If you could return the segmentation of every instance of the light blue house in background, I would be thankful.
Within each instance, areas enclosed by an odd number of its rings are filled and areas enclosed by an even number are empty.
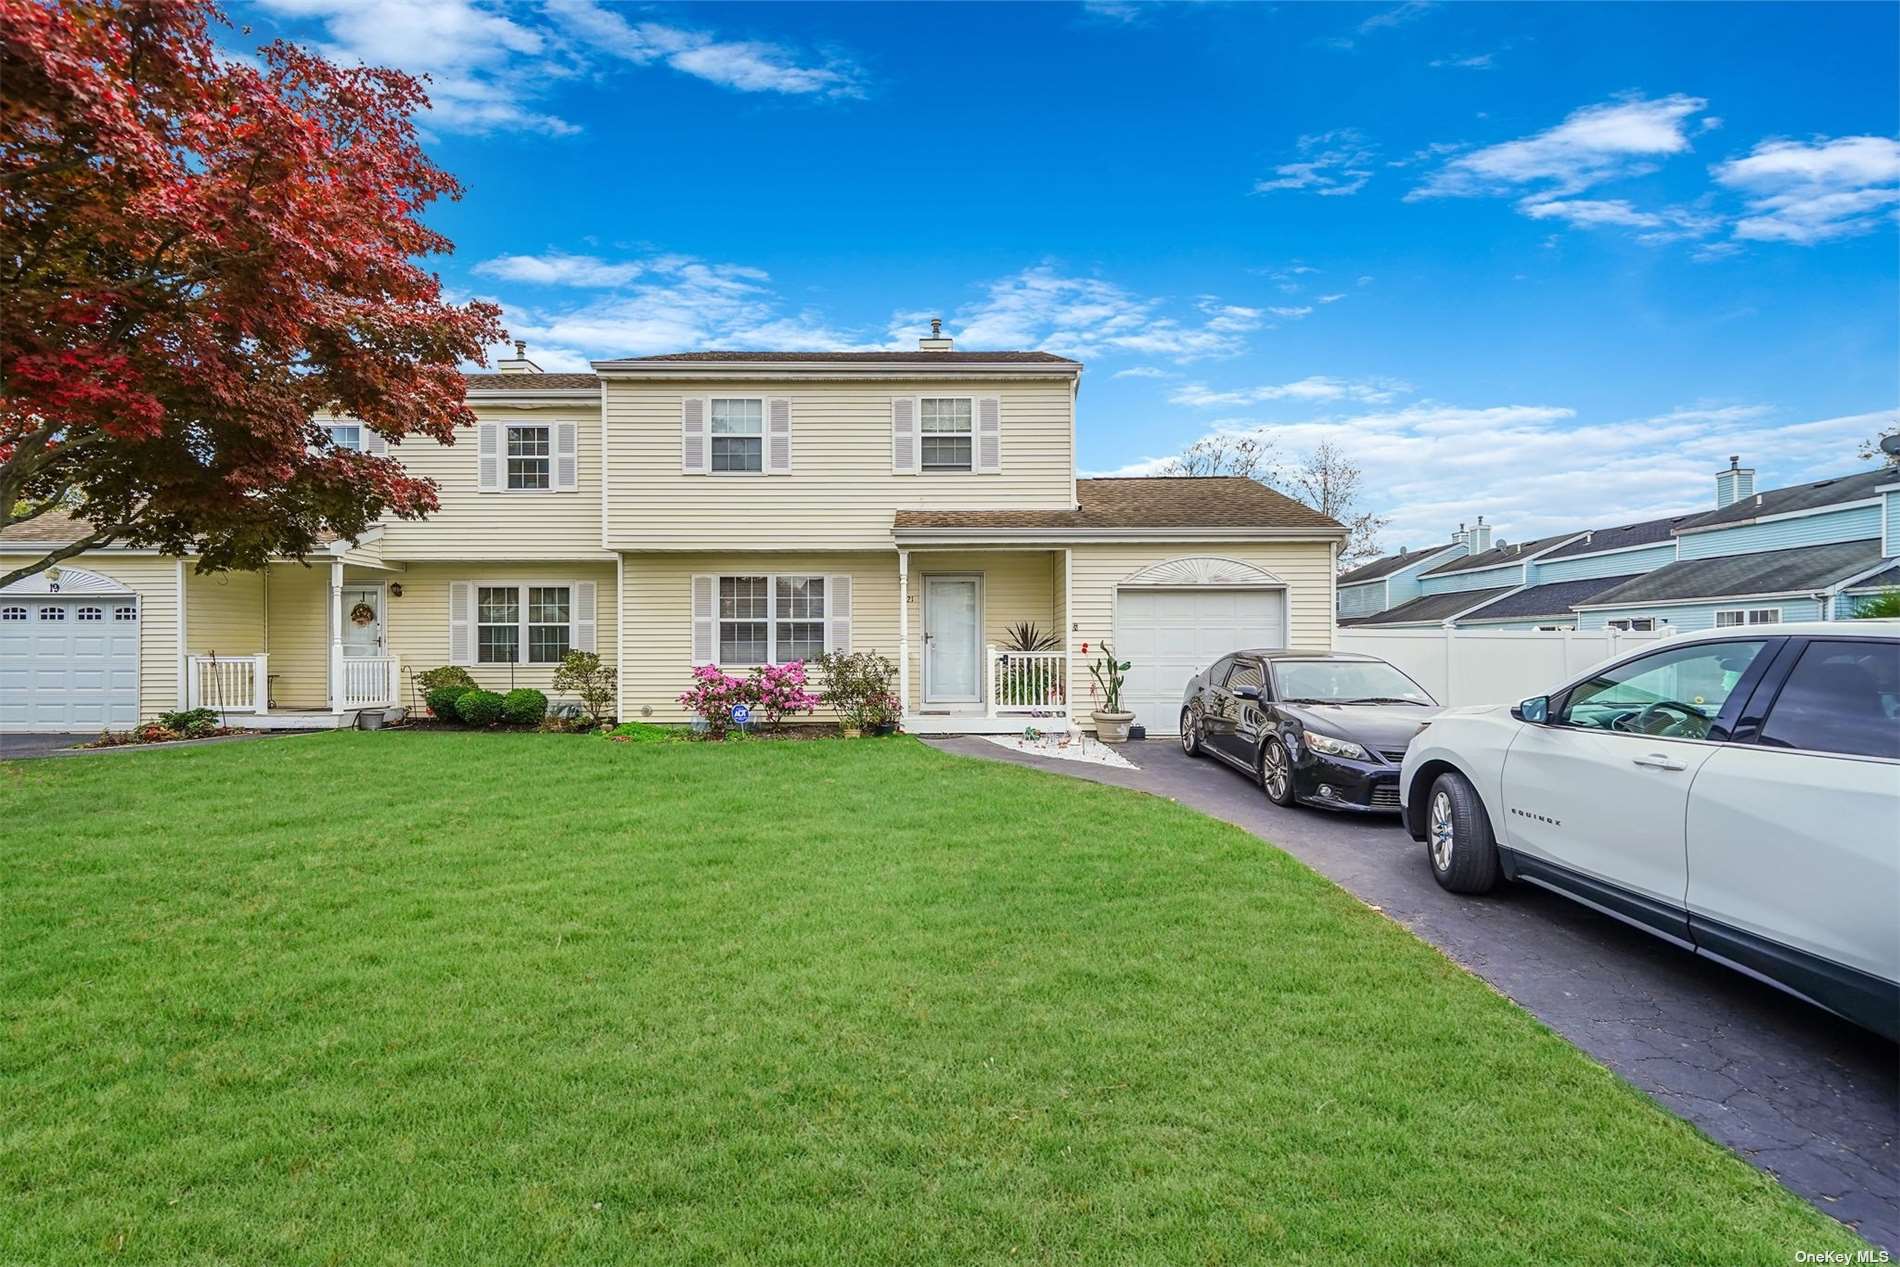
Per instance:
[[[1756,493],[1753,472],[1734,458],[1716,477],[1714,510],[1560,535],[1518,545],[1491,545],[1489,525],[1456,535],[1451,547],[1379,559],[1341,577],[1341,624],[1376,628],[1601,629],[1651,630],[1665,626],[1686,630],[1798,620],[1849,618],[1862,598],[1900,584],[1900,470],[1889,468]],[[1353,616],[1344,614],[1349,587],[1385,597],[1375,586],[1393,572],[1406,572],[1417,594],[1386,603],[1358,598]]]

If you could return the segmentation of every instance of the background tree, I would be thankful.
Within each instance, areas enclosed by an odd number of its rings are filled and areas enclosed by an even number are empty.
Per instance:
[[[110,541],[200,555],[204,570],[259,566],[278,554],[302,557],[326,530],[355,537],[385,514],[414,518],[436,508],[434,488],[385,457],[334,449],[316,420],[335,409],[392,442],[413,434],[448,444],[471,419],[457,366],[503,336],[493,305],[444,303],[439,279],[414,261],[451,246],[419,219],[429,204],[462,191],[421,152],[411,117],[426,101],[416,80],[395,70],[339,67],[280,42],[263,49],[261,68],[220,60],[208,29],[223,16],[208,5],[177,0],[0,0],[0,528],[62,509],[85,519],[88,535],[1,575],[0,585]]]
[[[1329,441],[1322,441],[1301,460],[1282,461],[1271,439],[1257,434],[1219,433],[1196,441],[1157,473],[1166,476],[1240,476],[1256,480],[1342,523],[1349,532],[1338,557],[1342,567],[1379,554],[1378,539],[1388,520],[1359,507],[1364,474],[1345,452]]]
[[[1883,443],[1895,437],[1900,437],[1900,425],[1890,425],[1878,434],[1863,441],[1858,450],[1858,456],[1861,460],[1878,462],[1890,467],[1900,467],[1900,445],[1896,445],[1893,452],[1882,448]]]

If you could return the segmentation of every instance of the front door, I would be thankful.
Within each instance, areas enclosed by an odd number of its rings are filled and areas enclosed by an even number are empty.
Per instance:
[[[345,587],[342,594],[343,627],[341,640],[344,656],[352,658],[381,656],[383,647],[381,626],[382,592],[381,587]],[[371,617],[367,620],[358,620],[366,611]]]
[[[925,698],[927,703],[976,703],[981,701],[981,648],[980,579],[966,576],[934,576],[925,578],[923,675]]]

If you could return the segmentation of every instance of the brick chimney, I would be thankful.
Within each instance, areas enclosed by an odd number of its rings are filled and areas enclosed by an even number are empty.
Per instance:
[[[1716,508],[1721,509],[1754,495],[1754,469],[1739,467],[1739,455],[1731,455],[1729,468],[1719,471],[1716,476]]]
[[[514,340],[514,356],[497,360],[496,367],[498,372],[504,374],[538,374],[543,372],[537,364],[527,358],[525,340]]]
[[[931,321],[931,333],[919,339],[919,347],[921,351],[932,352],[948,352],[953,350],[953,338],[942,333],[942,320],[934,317]]]

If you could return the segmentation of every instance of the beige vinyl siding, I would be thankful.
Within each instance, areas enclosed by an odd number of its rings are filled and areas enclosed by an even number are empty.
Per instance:
[[[609,380],[604,387],[611,458],[608,485],[610,547],[624,550],[777,549],[855,550],[891,547],[892,513],[904,509],[1069,509],[1072,504],[1072,388],[1069,381],[956,384],[910,382],[650,383]],[[784,475],[688,475],[681,472],[681,401],[687,397],[787,397],[793,402],[792,471]],[[994,396],[1001,400],[1000,472],[893,474],[891,400],[899,396]]]
[[[881,651],[895,662],[898,650],[898,587],[895,552],[872,554],[663,554],[629,555],[624,559],[625,666],[621,675],[622,719],[677,722],[691,719],[676,697],[690,686],[693,667],[691,585],[693,575],[847,574],[852,577],[852,649]]]
[[[122,555],[102,552],[83,554],[65,561],[63,565],[88,571],[119,581],[137,593],[139,612],[139,708],[141,721],[152,721],[161,713],[184,707],[180,700],[178,571],[180,560],[170,557]],[[188,559],[183,563],[188,575],[193,564]]]
[[[601,555],[601,474],[600,417],[597,402],[579,401],[557,407],[533,408],[477,407],[481,422],[550,425],[573,422],[577,428],[577,490],[478,492],[478,436],[474,427],[460,429],[453,447],[413,438],[389,449],[409,473],[435,480],[440,508],[421,521],[385,520],[379,551],[389,560],[463,558],[477,548],[486,559],[560,559]]]
[[[331,562],[317,558],[308,567],[295,563],[274,563],[269,570],[266,603],[271,705],[280,709],[326,710],[329,706],[329,642]]]
[[[617,619],[614,564],[610,561],[484,562],[416,563],[388,579],[401,585],[402,597],[385,597],[385,639],[389,651],[400,658],[402,704],[411,705],[411,674],[450,664],[449,587],[453,583],[538,585],[590,581],[596,584],[596,650],[606,664],[615,663],[615,623]],[[555,664],[473,664],[465,667],[481,687],[501,692],[518,687],[531,687],[556,697],[552,686]]]
[[[920,705],[924,699],[922,671],[925,578],[932,574],[974,574],[983,577],[983,640],[986,645],[1005,646],[1008,628],[1028,620],[1046,632],[1060,633],[1061,551],[980,551],[942,552],[913,550],[909,558],[911,708]]]
[[[253,655],[266,650],[265,607],[265,582],[263,572],[227,572],[202,575],[186,567],[187,649],[189,654],[234,657]]]
[[[1070,633],[1071,649],[1078,656],[1077,677],[1087,681],[1079,650],[1084,641],[1090,646],[1090,658],[1098,658],[1100,644],[1114,636],[1114,597],[1120,585],[1145,568],[1174,559],[1214,556],[1254,565],[1286,581],[1289,646],[1330,650],[1334,625],[1332,602],[1332,546],[1330,541],[1277,543],[1139,544],[1076,545],[1073,549],[1073,623],[1079,627]]]

